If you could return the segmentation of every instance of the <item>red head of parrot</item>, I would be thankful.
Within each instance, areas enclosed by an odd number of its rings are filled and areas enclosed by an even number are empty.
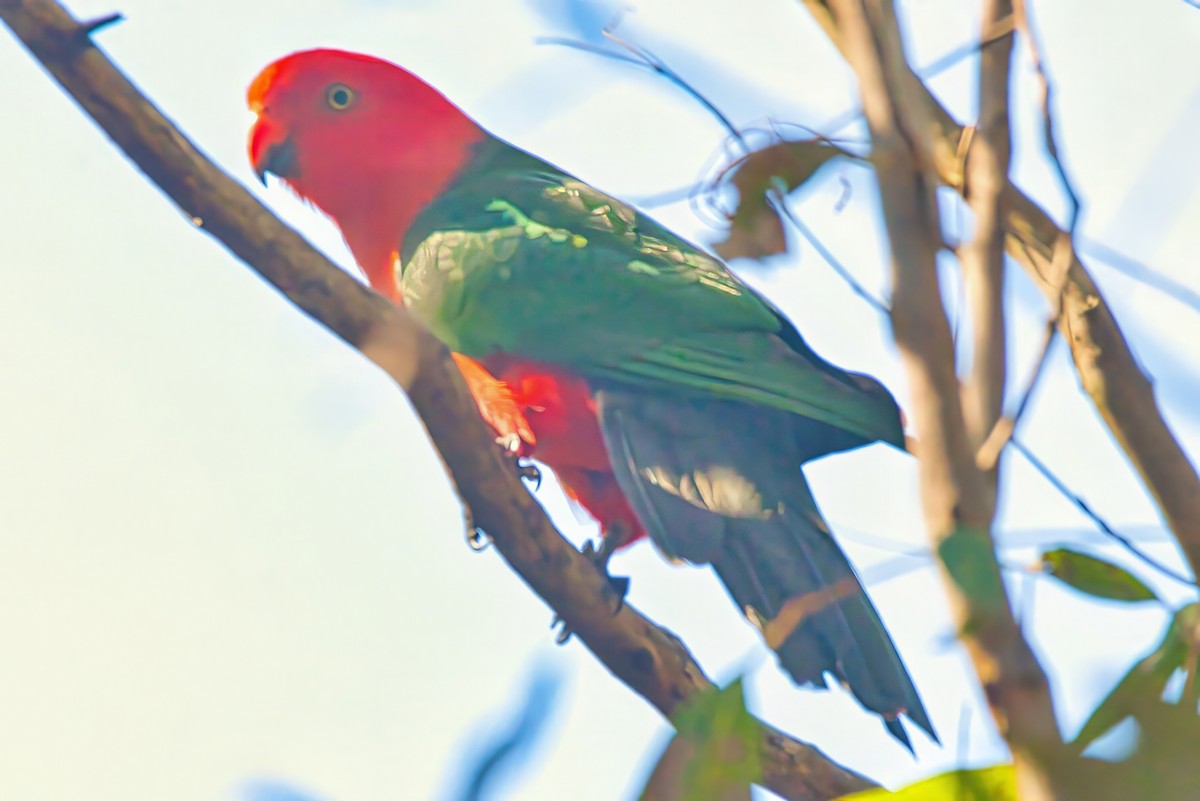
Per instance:
[[[249,138],[249,159],[261,181],[270,173],[282,179],[292,190],[334,219],[371,284],[386,295],[397,296],[391,269],[401,234],[422,207],[434,198],[469,158],[472,146],[487,136],[470,118],[424,81],[392,63],[365,55],[328,49],[295,52],[268,65],[251,83],[246,100],[256,116]]]

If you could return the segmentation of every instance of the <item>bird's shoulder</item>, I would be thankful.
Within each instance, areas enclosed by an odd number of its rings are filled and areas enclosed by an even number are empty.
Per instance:
[[[720,260],[675,234],[649,216],[622,201],[542,159],[501,140],[491,139],[481,145],[444,191],[419,214],[403,237],[402,264],[408,264],[423,247],[427,253],[433,237],[444,254],[447,245],[468,250],[505,250],[526,241],[563,246],[562,253],[575,250],[591,264],[615,266],[641,275],[696,282],[736,295],[748,295],[748,290]]]

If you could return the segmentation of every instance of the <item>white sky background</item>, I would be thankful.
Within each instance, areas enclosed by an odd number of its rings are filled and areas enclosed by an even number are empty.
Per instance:
[[[667,730],[652,709],[609,676],[579,645],[551,646],[550,613],[494,555],[469,552],[449,486],[404,398],[375,368],[300,314],[180,216],[105,140],[12,40],[0,41],[0,271],[0,360],[6,376],[0,414],[0,797],[30,799],[228,799],[248,780],[276,776],[330,801],[444,797],[479,732],[522,697],[532,664],[542,660],[568,677],[551,734],[519,788],[520,799],[627,797],[638,784]],[[247,184],[245,85],[266,62],[295,49],[325,44],[376,53],[417,70],[496,132],[619,195],[636,198],[690,184],[724,134],[688,97],[653,77],[584,54],[532,44],[535,35],[570,34],[565,13],[537,14],[532,3],[348,0],[335,4],[211,0],[202,6],[123,0],[127,21],[99,35],[105,49],[209,154]],[[1056,93],[1064,154],[1086,207],[1082,230],[1200,293],[1199,246],[1200,13],[1180,0],[1135,2],[1033,3]],[[985,765],[1004,756],[951,635],[934,572],[921,568],[871,588],[946,742],[941,750],[918,735],[916,763],[844,695],[793,689],[707,571],[669,568],[644,544],[614,563],[633,578],[631,601],[680,635],[720,682],[749,670],[752,706],[767,719],[889,785],[962,761]],[[724,1],[642,2],[621,30],[666,58],[743,126],[774,119],[818,126],[853,104],[851,77],[799,4],[778,0]],[[1163,559],[1174,559],[1150,501],[1084,398],[1060,345],[1021,435],[1101,513]],[[1065,727],[1073,733],[1100,694],[1161,635],[1162,612],[1096,607],[1047,584],[1023,580],[1019,594],[1040,652],[1050,660]],[[924,543],[912,461],[879,446],[808,467],[824,512],[865,574]],[[742,271],[793,316],[814,348],[836,363],[881,376],[904,400],[905,384],[882,322],[803,244],[795,257]],[[1171,424],[1195,459],[1200,443],[1197,311],[1091,260],[1095,274],[1155,383]],[[853,194],[844,212],[833,210],[843,190],[831,176],[801,196],[796,208],[866,286],[883,294],[886,266],[869,175],[855,167],[839,167]],[[1097,543],[1086,519],[1015,456],[1009,458],[1001,524],[1009,562],[1030,562],[1034,545],[1074,538]],[[974,37],[976,9],[955,0],[916,0],[903,5],[915,64],[926,64]],[[1018,179],[1057,214],[1065,208],[1039,142],[1035,86],[1026,59],[1017,69]],[[1013,376],[1022,381],[1041,335],[1042,300],[1014,268]],[[351,261],[328,223],[275,186],[259,194],[348,268]],[[960,119],[972,114],[973,60],[932,81]],[[682,234],[707,242],[717,236],[681,202],[655,212]],[[572,538],[587,536],[550,484],[539,495]],[[110,2],[78,0],[71,9],[83,17],[112,12]]]

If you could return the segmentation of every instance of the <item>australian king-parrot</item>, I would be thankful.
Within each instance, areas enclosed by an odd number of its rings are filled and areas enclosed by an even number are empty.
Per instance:
[[[250,159],[261,180],[270,172],[333,219],[372,286],[412,311],[454,353],[483,416],[502,438],[552,468],[568,493],[597,520],[606,539],[604,553],[648,535],[670,558],[711,565],[736,603],[760,627],[776,618],[787,601],[834,587],[851,588],[804,618],[775,651],[795,682],[822,687],[831,674],[911,749],[899,716],[904,714],[935,738],[928,715],[887,631],[816,505],[801,468],[810,459],[880,441],[904,448],[901,416],[892,395],[876,379],[838,369],[815,354],[788,320],[719,261],[631,207],[486,131],[436,90],[400,66],[366,55],[320,48],[291,54],[269,65],[252,81],[247,100],[256,117],[250,137]]]

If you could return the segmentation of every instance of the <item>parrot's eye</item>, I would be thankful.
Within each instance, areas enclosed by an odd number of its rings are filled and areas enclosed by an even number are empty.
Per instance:
[[[349,87],[344,84],[338,83],[330,86],[326,92],[326,101],[328,106],[332,109],[338,111],[344,110],[350,106],[356,98],[356,93]]]

